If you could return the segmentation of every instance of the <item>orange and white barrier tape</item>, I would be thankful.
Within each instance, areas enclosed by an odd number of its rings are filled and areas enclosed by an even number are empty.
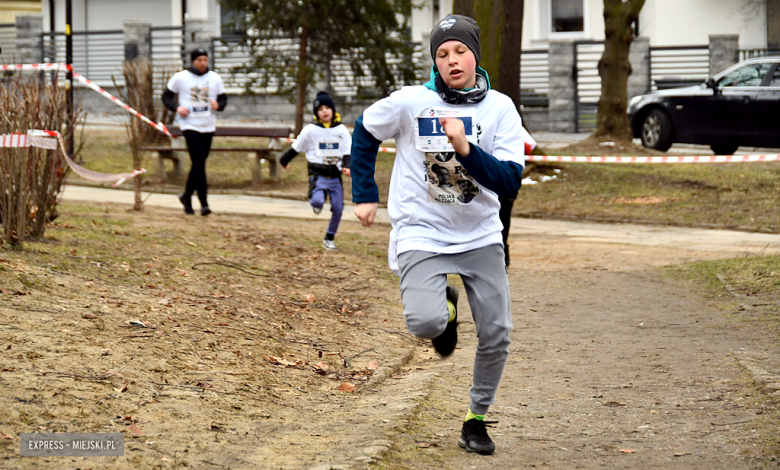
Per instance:
[[[524,158],[528,161],[563,162],[580,163],[693,163],[740,163],[759,162],[780,161],[780,154],[767,154],[762,155],[692,156],[562,156],[528,155]]]
[[[60,133],[55,131],[36,130],[32,130],[25,134],[16,134],[0,135],[0,147],[20,148],[23,147],[35,147],[56,150],[58,147],[62,151],[69,166],[76,174],[85,179],[98,182],[112,183],[117,186],[128,180],[146,172],[146,169],[134,170],[130,173],[110,174],[102,173],[89,170],[78,165],[69,157]]]
[[[57,71],[72,72],[73,78],[77,80],[129,112],[166,135],[172,138],[177,138],[168,131],[166,126],[162,123],[155,123],[134,109],[95,84],[85,77],[72,70],[72,66],[66,64],[50,63],[48,64],[22,64],[0,65],[0,70],[29,71]]]

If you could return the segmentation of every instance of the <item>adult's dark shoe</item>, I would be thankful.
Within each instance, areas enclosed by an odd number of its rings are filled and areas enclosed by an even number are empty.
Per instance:
[[[185,197],[184,193],[183,193],[178,196],[178,198],[184,207],[184,213],[188,215],[194,215],[195,213],[192,206],[191,199]]]
[[[496,422],[487,422],[475,419],[464,422],[458,444],[468,452],[474,452],[485,455],[490,455],[494,453],[495,449],[495,444],[487,433],[486,424],[492,424]]]
[[[454,350],[457,344],[458,335],[457,334],[457,306],[459,294],[457,288],[451,285],[447,285],[446,290],[446,297],[448,304],[448,311],[450,302],[454,310],[454,315],[451,311],[449,320],[445,330],[442,334],[437,337],[432,339],[432,344],[437,353],[443,356],[449,356]]]
[[[201,208],[201,215],[203,216],[207,216],[212,213],[212,212],[208,206],[206,206]]]

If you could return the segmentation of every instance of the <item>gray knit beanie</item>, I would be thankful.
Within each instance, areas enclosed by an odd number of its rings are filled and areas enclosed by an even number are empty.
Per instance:
[[[431,32],[430,40],[431,56],[434,62],[436,61],[436,51],[441,44],[449,40],[455,40],[459,41],[468,47],[474,55],[478,66],[481,59],[480,34],[480,29],[475,20],[469,17],[458,15],[448,15],[437,24]]]

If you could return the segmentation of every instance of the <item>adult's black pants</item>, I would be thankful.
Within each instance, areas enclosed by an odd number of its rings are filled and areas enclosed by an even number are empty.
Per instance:
[[[499,213],[499,217],[503,225],[502,235],[505,255],[505,262],[508,267],[510,263],[508,242],[508,238],[511,222],[511,211],[516,198],[516,196],[512,198],[506,198],[499,195],[500,208]]]
[[[197,191],[199,201],[202,207],[208,207],[207,192],[206,161],[210,151],[214,133],[202,133],[192,130],[183,131],[191,161],[191,169],[186,184],[185,190],[183,196],[188,199]]]

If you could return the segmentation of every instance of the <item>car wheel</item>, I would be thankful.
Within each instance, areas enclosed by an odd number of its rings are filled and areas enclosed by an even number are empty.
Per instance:
[[[736,150],[738,149],[738,145],[710,145],[711,148],[715,155],[733,155]]]
[[[641,138],[642,144],[646,147],[662,151],[666,151],[671,147],[672,141],[672,125],[669,116],[663,111],[659,109],[653,109],[646,115],[642,124],[641,133]]]

